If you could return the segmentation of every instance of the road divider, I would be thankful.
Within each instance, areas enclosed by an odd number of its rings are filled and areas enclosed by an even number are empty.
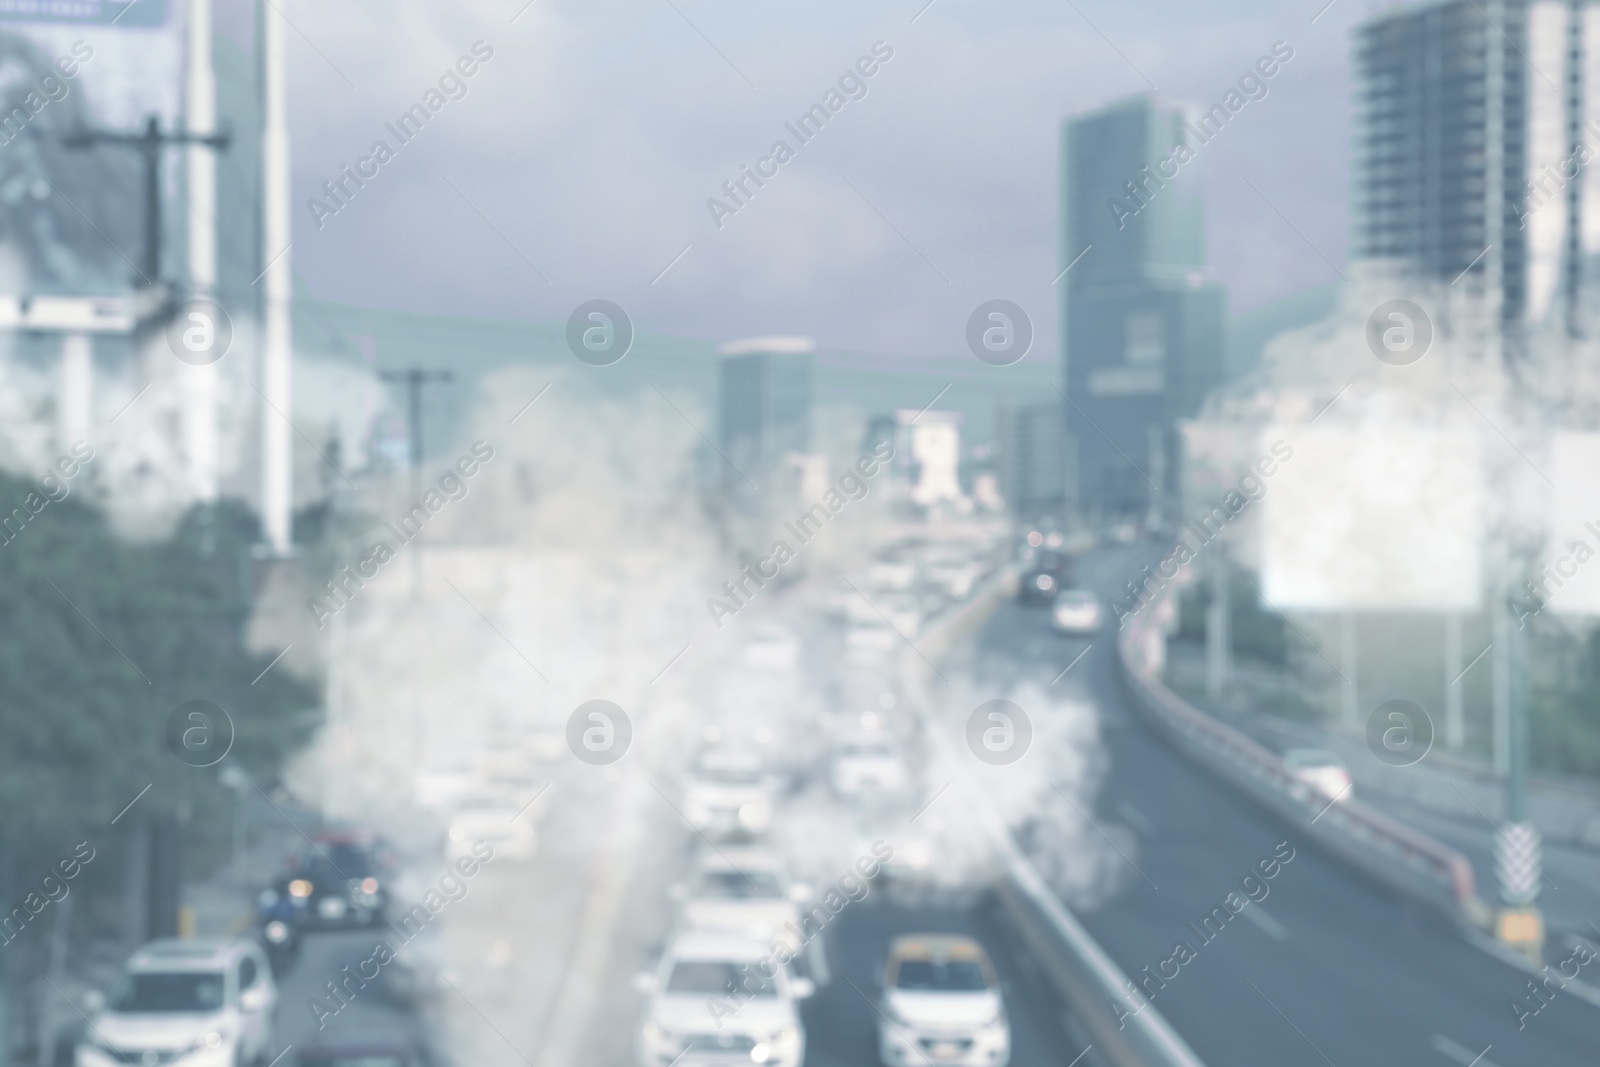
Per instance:
[[[1120,1016],[1107,1007],[1124,1001],[1132,982],[1074,916],[1019,847],[1007,827],[974,787],[965,790],[987,823],[990,841],[1002,865],[995,892],[1006,917],[1090,1038],[1100,1060],[1114,1067],[1205,1067],[1202,1061],[1153,1006]],[[934,715],[927,690],[931,660],[943,656],[978,629],[1003,601],[1015,595],[1021,568],[1013,565],[1001,569],[961,604],[932,619],[921,635],[916,655],[909,651],[903,662],[905,692],[922,720],[925,732],[946,765],[956,771],[967,759]]]
[[[1472,866],[1465,855],[1349,797],[1328,799],[1294,776],[1275,753],[1239,731],[1202,712],[1166,687],[1159,674],[1164,654],[1163,611],[1149,611],[1130,618],[1117,637],[1117,659],[1136,706],[1187,755],[1281,817],[1351,865],[1406,896],[1478,929],[1488,929],[1493,911],[1476,893]]]

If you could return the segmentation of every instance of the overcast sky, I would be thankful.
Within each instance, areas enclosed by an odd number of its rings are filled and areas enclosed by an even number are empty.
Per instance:
[[[321,299],[431,312],[561,321],[581,302],[602,296],[624,306],[640,330],[718,340],[756,333],[811,333],[825,348],[960,356],[966,317],[979,302],[999,296],[1019,302],[1037,322],[1036,359],[1057,351],[1059,122],[1065,117],[1144,90],[1209,106],[1277,42],[1288,41],[1296,54],[1182,177],[1203,183],[1209,230],[1208,274],[1228,284],[1235,313],[1337,278],[1347,249],[1351,26],[1373,10],[1367,0],[1338,0],[1313,23],[1325,0],[1201,0],[1164,4],[1087,0],[919,0],[869,5],[843,0],[771,0],[757,5],[694,0],[534,0],[433,4],[278,0],[289,29],[296,269]],[[386,128],[481,39],[494,55],[404,147]],[[812,141],[803,145],[786,129],[880,40],[894,53]],[[305,201],[384,138],[397,151],[350,203],[318,228]],[[705,202],[782,138],[797,152],[720,230]]]

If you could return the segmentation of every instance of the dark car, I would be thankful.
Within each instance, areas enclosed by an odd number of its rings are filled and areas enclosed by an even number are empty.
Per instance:
[[[317,836],[290,861],[288,873],[280,878],[275,889],[302,907],[302,923],[308,927],[370,926],[382,922],[388,902],[388,893],[394,865],[392,851],[376,835],[349,833],[326,833]]]
[[[298,1067],[430,1067],[431,1061],[423,1045],[408,1036],[387,1037],[375,1035],[370,1037],[351,1036],[303,1046],[297,1050]]]
[[[1070,586],[1072,578],[1071,558],[1059,551],[1045,550],[1039,552],[1023,574],[1019,589],[1019,598],[1025,601],[1050,602],[1062,590]]]

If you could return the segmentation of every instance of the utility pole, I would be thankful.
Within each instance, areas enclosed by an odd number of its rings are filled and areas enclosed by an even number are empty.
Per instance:
[[[1344,684],[1341,693],[1341,719],[1346,728],[1355,729],[1359,724],[1359,667],[1358,636],[1355,613],[1347,608],[1341,612],[1339,617],[1340,629],[1341,672]]]
[[[200,145],[219,150],[227,149],[232,135],[226,131],[205,134],[182,131],[162,131],[158,116],[150,115],[142,132],[133,132],[82,128],[64,135],[63,144],[70,149],[86,149],[98,144],[112,144],[131,148],[140,153],[144,169],[143,196],[144,239],[137,283],[143,288],[154,288],[161,283],[161,267],[162,221],[160,175],[163,148]]]
[[[411,483],[411,498],[413,506],[420,504],[422,496],[422,480],[423,448],[422,391],[425,386],[432,383],[444,383],[453,381],[453,372],[446,370],[430,370],[415,365],[403,371],[381,371],[381,378],[386,381],[402,383],[407,387],[408,401],[407,433],[410,457]],[[411,555],[412,585],[414,595],[420,588],[420,545],[416,545]]]
[[[1153,423],[1147,426],[1147,444],[1151,474],[1149,481],[1154,483],[1149,494],[1144,523],[1146,530],[1154,532],[1162,528],[1165,521],[1167,483],[1167,450],[1165,428],[1162,424]]]
[[[423,461],[423,448],[421,399],[424,386],[435,382],[444,383],[453,381],[453,372],[448,370],[432,370],[414,366],[402,371],[382,371],[380,377],[386,381],[402,383],[407,387],[408,399],[407,431],[412,479],[412,496],[421,497],[421,469]]]
[[[216,152],[204,143],[190,143],[186,153],[188,273],[190,299],[214,301],[217,287]],[[182,372],[185,389],[185,439],[193,491],[210,520],[218,493],[219,480],[217,406],[219,368],[214,362],[184,367]],[[188,0],[184,110],[186,127],[197,132],[217,130],[215,78],[213,64],[212,0]]]
[[[272,555],[282,560],[293,553],[293,441],[291,434],[293,407],[293,353],[290,155],[282,16],[269,0],[260,0],[257,9],[260,48],[261,168],[262,337],[260,350],[262,462],[260,488],[260,506],[264,539]]]
[[[1458,611],[1450,611],[1444,617],[1444,693],[1446,713],[1446,747],[1453,752],[1458,752],[1463,748],[1465,731],[1463,690],[1461,685],[1462,635],[1463,619]]]
[[[1584,150],[1583,112],[1585,107],[1584,63],[1584,30],[1587,0],[1568,0],[1564,113],[1566,141],[1569,158],[1578,159]],[[1565,192],[1568,223],[1562,260],[1562,276],[1564,285],[1563,304],[1567,363],[1571,360],[1571,341],[1581,337],[1580,310],[1583,275],[1583,181],[1569,182]]]
[[[1509,694],[1505,818],[1496,841],[1496,865],[1502,905],[1495,927],[1499,940],[1528,954],[1534,961],[1541,961],[1544,933],[1542,915],[1536,904],[1542,876],[1542,840],[1527,811],[1527,779],[1529,770],[1527,640],[1526,621],[1507,619],[1504,628],[1508,641],[1508,684]],[[1512,613],[1507,598],[1496,600],[1493,610],[1508,616]]]
[[[1211,593],[1206,615],[1206,689],[1208,698],[1219,701],[1222,697],[1229,679],[1231,664],[1231,581],[1228,559],[1223,545],[1219,542],[1209,560]]]

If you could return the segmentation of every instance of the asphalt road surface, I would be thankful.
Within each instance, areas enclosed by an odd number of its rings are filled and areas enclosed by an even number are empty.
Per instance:
[[[808,1042],[806,1067],[869,1067],[878,1063],[877,1040],[879,985],[890,940],[898,935],[927,932],[960,933],[981,941],[995,964],[1011,1026],[1012,1064],[1066,1067],[1089,1043],[1068,1025],[1066,1009],[1048,986],[987,895],[966,903],[908,905],[891,901],[883,891],[845,908],[826,931],[833,979],[802,1007]],[[1089,1056],[1077,1061],[1077,1067],[1093,1067],[1095,1061]]]
[[[1531,1006],[1526,973],[1480,949],[1446,921],[1363,878],[1177,752],[1137,715],[1117,671],[1111,630],[1091,639],[1058,637],[1049,630],[1045,609],[1007,603],[977,636],[977,668],[1048,683],[1089,646],[1067,677],[1096,708],[1109,769],[1092,815],[1099,827],[1123,826],[1136,834],[1140,846],[1128,856],[1137,869],[1110,900],[1079,917],[1124,971],[1135,976],[1169,958],[1180,940],[1195,951],[1170,982],[1155,989],[1155,1005],[1204,1060],[1213,1065],[1277,1067],[1291,1063],[1410,1067],[1433,1065],[1553,1067],[1592,1063],[1600,1012],[1572,995],[1558,995],[1520,1030],[1509,1002],[1520,994]],[[1284,841],[1295,857],[1277,873],[1263,902],[1253,903],[1206,942],[1191,929]],[[1080,569],[1080,582],[1105,596],[1113,595],[1144,553],[1138,546],[1095,553]]]

